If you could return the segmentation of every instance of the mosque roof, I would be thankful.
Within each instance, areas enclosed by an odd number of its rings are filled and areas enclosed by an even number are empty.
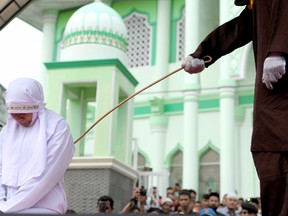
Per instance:
[[[94,2],[83,6],[80,8],[72,15],[67,24],[65,29],[64,36],[64,49],[71,46],[85,44],[99,44],[112,47],[117,48],[125,52],[127,48],[127,32],[126,27],[122,19],[118,13],[113,9],[105,4],[101,2]]]

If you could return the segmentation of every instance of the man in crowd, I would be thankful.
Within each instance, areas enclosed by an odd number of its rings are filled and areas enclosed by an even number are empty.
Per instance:
[[[188,190],[182,189],[184,190],[179,191],[179,211],[178,209],[177,214],[184,214],[192,215],[196,216],[200,214],[193,212],[193,207],[191,207],[191,196],[189,190]]]
[[[114,207],[113,208],[114,204],[114,200],[110,197],[105,195],[103,196],[102,196],[98,199],[97,203],[97,207],[96,212],[99,213],[107,213],[105,214],[113,213]]]
[[[239,215],[236,210],[237,210],[238,197],[236,193],[232,192],[231,193],[227,193],[227,195],[226,206],[218,209],[217,212],[225,216],[239,216]]]
[[[241,206],[242,206],[242,209],[240,213],[240,216],[257,216],[258,210],[254,205],[248,202],[243,202]]]

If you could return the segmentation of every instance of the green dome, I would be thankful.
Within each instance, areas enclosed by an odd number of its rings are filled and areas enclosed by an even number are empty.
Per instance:
[[[125,25],[122,19],[118,13],[110,7],[105,4],[101,2],[95,2],[84,6],[80,8],[72,15],[67,24],[65,29],[64,36],[64,49],[71,46],[83,44],[99,44],[114,47],[121,50],[126,53],[127,45],[127,30]]]

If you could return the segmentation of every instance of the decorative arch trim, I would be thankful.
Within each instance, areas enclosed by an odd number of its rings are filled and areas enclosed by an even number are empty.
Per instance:
[[[164,161],[163,165],[165,168],[169,168],[171,165],[171,163],[173,159],[176,154],[176,153],[181,152],[183,152],[183,148],[181,144],[179,143],[177,143],[177,144],[168,154],[165,160]]]
[[[150,167],[151,166],[151,162],[149,157],[148,154],[146,154],[138,145],[138,154],[140,154],[145,158],[146,164],[145,165],[146,167]]]
[[[199,154],[199,158],[201,158],[204,154],[210,150],[212,150],[219,154],[220,154],[220,149],[213,144],[211,140],[209,140],[207,144],[202,148],[200,150],[198,156]]]

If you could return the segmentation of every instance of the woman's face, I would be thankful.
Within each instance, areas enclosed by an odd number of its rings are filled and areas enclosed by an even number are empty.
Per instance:
[[[33,115],[33,113],[13,113],[15,114],[11,114],[12,118],[16,121],[21,125],[25,127],[29,127],[32,121]]]

